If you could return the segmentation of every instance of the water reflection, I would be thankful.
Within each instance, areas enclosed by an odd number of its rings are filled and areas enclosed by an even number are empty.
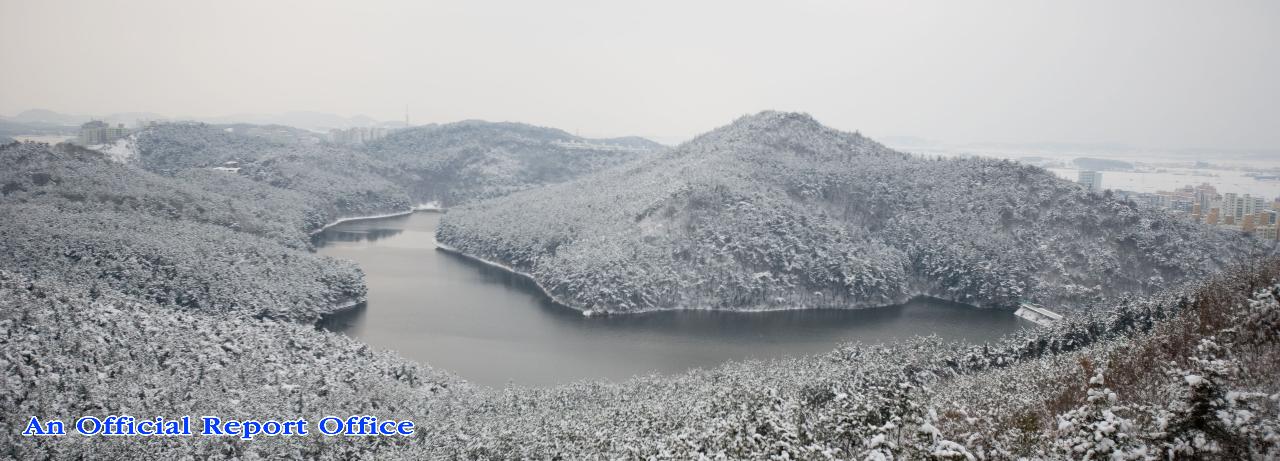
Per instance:
[[[367,302],[363,302],[351,307],[326,316],[319,321],[316,325],[320,328],[325,330],[338,332],[349,331],[359,329],[361,321],[363,320],[368,307]]]
[[[990,340],[1024,325],[1009,312],[985,310],[923,297],[899,306],[859,310],[810,310],[749,313],[690,311],[588,317],[552,302],[524,278],[466,258],[434,250],[434,228],[440,216],[429,212],[406,216],[341,224],[323,232],[319,252],[356,261],[364,269],[369,287],[368,304],[329,317],[321,325],[437,367],[449,369],[474,382],[498,386],[508,382],[535,385],[558,384],[585,378],[621,379],[651,372],[677,372],[696,367],[713,367],[728,360],[822,353],[845,341],[879,342],[918,335],[936,334],[946,339],[979,341]]]
[[[379,240],[395,236],[403,232],[401,229],[387,228],[373,228],[361,230],[350,230],[338,228],[334,228],[328,229],[323,232],[316,234],[312,237],[313,244],[317,246],[322,246],[326,244],[337,242],[359,242],[364,241],[375,242]]]

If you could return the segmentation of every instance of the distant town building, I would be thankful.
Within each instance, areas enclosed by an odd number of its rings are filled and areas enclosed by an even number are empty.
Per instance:
[[[1207,183],[1203,183],[1199,186],[1192,188],[1196,203],[1204,204],[1208,204],[1215,200],[1218,194],[1215,187]]]
[[[105,122],[96,120],[85,123],[81,126],[78,137],[78,143],[86,146],[112,143],[121,138],[128,136],[129,130],[122,124],[118,124],[115,128]]]
[[[1265,226],[1270,224],[1270,216],[1265,209],[1261,211],[1257,211],[1252,216],[1251,214],[1253,223],[1257,226]]]
[[[1078,183],[1084,185],[1090,192],[1102,192],[1102,173],[1097,171],[1085,170],[1080,170],[1078,177]]]
[[[1265,240],[1280,241],[1280,233],[1279,228],[1275,225],[1258,227],[1255,231],[1256,236]]]
[[[346,129],[334,129],[329,132],[331,142],[342,145],[361,145],[387,136],[390,130],[380,127],[354,127]]]
[[[1227,216],[1234,217],[1236,221],[1243,221],[1244,217],[1266,209],[1266,201],[1261,197],[1253,197],[1249,194],[1240,195],[1233,193],[1224,193],[1222,201],[1223,213]]]
[[[1270,201],[1266,198],[1232,192],[1219,194],[1213,185],[1206,183],[1197,186],[1187,185],[1168,191],[1161,190],[1153,193],[1111,189],[1117,199],[1130,201],[1141,206],[1160,209],[1193,222],[1206,224],[1224,230],[1239,232],[1258,238],[1270,241],[1280,240],[1276,230],[1280,228],[1280,196]],[[1100,172],[1081,170],[1077,182],[1094,192],[1102,190]]]

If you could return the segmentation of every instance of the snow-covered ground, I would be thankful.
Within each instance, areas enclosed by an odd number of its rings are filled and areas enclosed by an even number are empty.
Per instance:
[[[928,146],[901,146],[900,150],[921,155],[951,157],[980,157],[1003,158],[1043,167],[1066,180],[1075,181],[1079,170],[1072,163],[1076,158],[1085,157],[1136,163],[1138,170],[1129,172],[1103,171],[1103,188],[1150,193],[1169,190],[1186,185],[1212,184],[1220,193],[1231,192],[1261,196],[1271,199],[1280,196],[1280,181],[1255,179],[1245,175],[1251,171],[1273,176],[1275,168],[1280,168],[1280,158],[1268,158],[1263,155],[1191,155],[1168,152],[1128,153],[1120,155],[1089,151],[1061,151],[1024,148],[971,148]],[[1212,164],[1214,168],[1198,168],[1192,167],[1198,159]]]
[[[134,138],[131,136],[116,140],[114,143],[88,146],[89,149],[96,150],[105,154],[112,160],[119,163],[128,163],[138,158],[138,153]]]

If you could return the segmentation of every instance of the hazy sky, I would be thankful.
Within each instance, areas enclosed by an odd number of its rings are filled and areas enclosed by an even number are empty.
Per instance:
[[[831,2],[557,1],[382,2],[0,0],[0,115],[37,107],[82,114],[140,111],[203,116],[309,110],[399,120],[407,103],[415,124],[473,118],[530,122],[595,136],[633,134],[679,139],[722,125],[740,115],[766,109],[806,111],[828,125],[876,136],[909,135],[951,142],[992,141],[1112,142],[1154,147],[1280,148],[1280,1]]]

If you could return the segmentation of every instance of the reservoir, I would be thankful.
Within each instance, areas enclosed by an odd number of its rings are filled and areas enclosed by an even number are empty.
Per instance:
[[[435,249],[434,231],[442,214],[421,212],[397,217],[345,222],[329,228],[315,237],[319,253],[356,262],[364,270],[369,292],[367,304],[328,317],[319,325],[439,369],[448,370],[473,383],[497,387],[509,384],[540,386],[560,384],[586,379],[622,380],[637,375],[680,372],[694,368],[711,368],[730,360],[779,358],[828,352],[847,340],[871,344],[933,333],[944,339],[977,342],[992,340],[1030,324],[1007,311],[984,310],[930,298],[918,298],[902,305],[863,310],[803,310],[747,313],[692,311],[586,317],[577,311],[552,303],[528,281],[502,270]]]

